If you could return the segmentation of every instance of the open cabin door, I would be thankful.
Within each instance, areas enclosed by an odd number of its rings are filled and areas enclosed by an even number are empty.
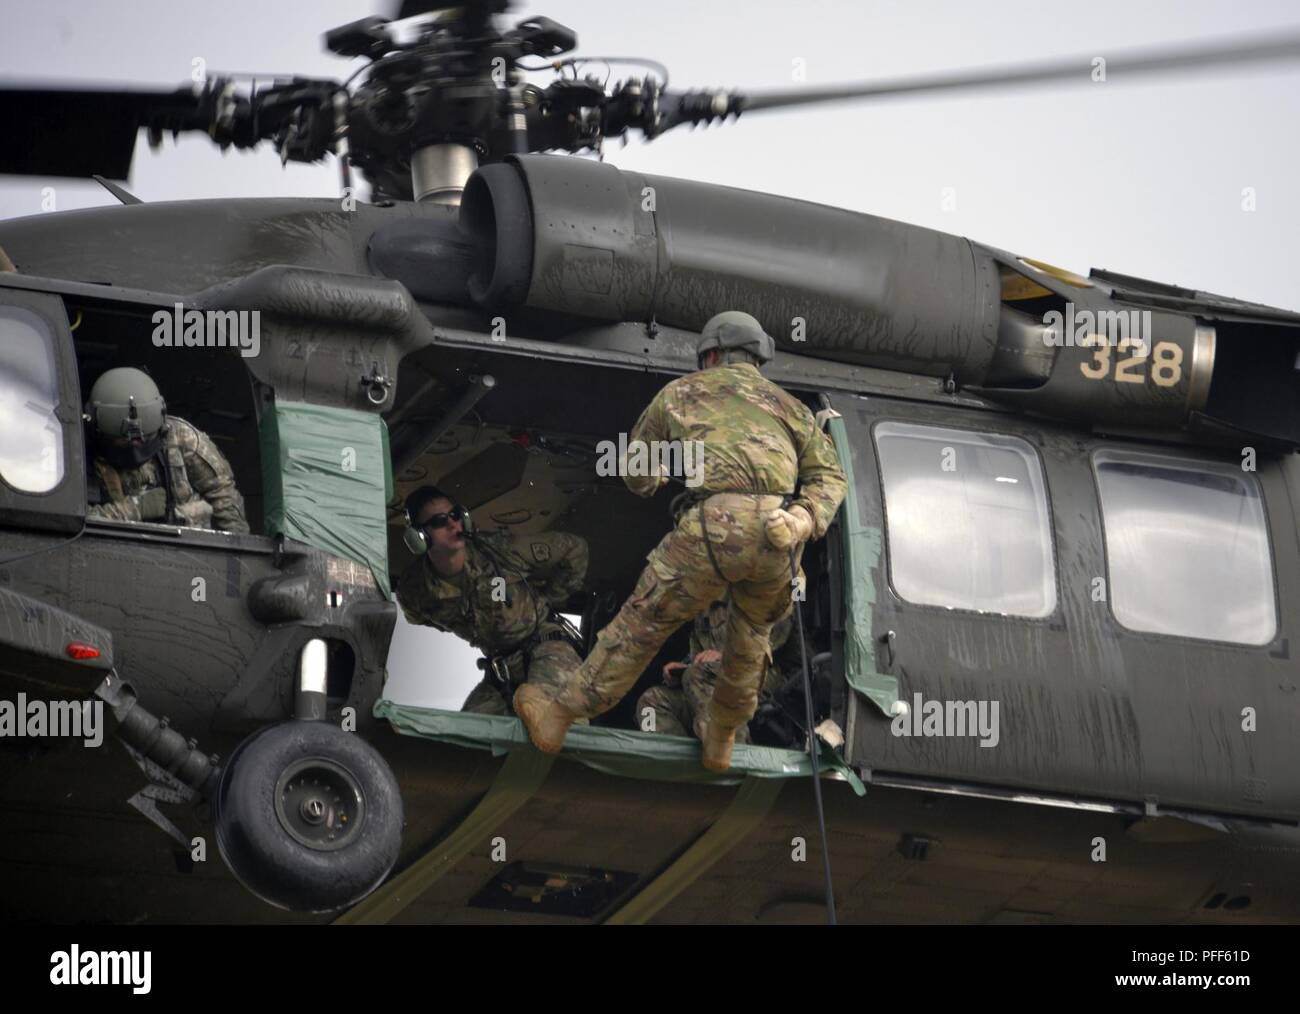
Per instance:
[[[835,396],[832,430],[852,480],[842,519],[846,549],[845,672],[852,692],[846,720],[846,758],[875,779],[1123,807],[1256,816],[1293,821],[1300,817],[1300,775],[1294,762],[1300,707],[1286,633],[1296,622],[1295,590],[1277,587],[1275,560],[1297,562],[1295,516],[1280,460],[1263,460],[1254,474],[1222,454],[1112,440],[996,412],[891,399]],[[886,686],[897,679],[897,706],[870,688]],[[1268,721],[1243,730],[1244,707]]]

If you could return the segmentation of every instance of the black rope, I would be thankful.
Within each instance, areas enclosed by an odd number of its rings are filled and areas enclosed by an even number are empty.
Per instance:
[[[818,738],[815,729],[813,698],[808,663],[802,614],[798,598],[796,598],[794,608],[798,630],[809,747],[819,832],[821,839],[825,885],[825,901],[827,912],[828,925],[837,925],[828,843],[819,775]],[[792,580],[792,589],[797,587],[798,578],[796,556],[797,547],[792,547],[790,555]]]

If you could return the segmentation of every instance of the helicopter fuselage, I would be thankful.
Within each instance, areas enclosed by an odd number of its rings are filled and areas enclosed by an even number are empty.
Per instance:
[[[782,346],[767,375],[823,410],[854,485],[835,531],[814,562],[809,621],[830,653],[828,715],[844,733],[843,761],[868,783],[865,800],[831,786],[832,863],[852,878],[846,918],[1294,919],[1300,772],[1293,761],[1300,709],[1288,635],[1300,626],[1300,460],[1294,455],[1296,315],[1116,276],[1083,279],[931,230],[763,195],[628,174],[598,164],[528,156],[471,179],[463,208],[276,200],[142,204],[1,223],[0,242],[20,271],[0,276],[0,306],[18,306],[49,324],[65,479],[40,495],[0,488],[0,557],[37,554],[0,567],[6,613],[34,612],[107,634],[103,655],[150,709],[223,754],[249,730],[291,717],[302,645],[317,637],[329,643],[329,713],[383,746],[409,798],[405,862],[447,834],[504,769],[498,759],[439,742],[393,736],[369,716],[381,693],[395,616],[387,568],[403,561],[396,516],[370,518],[365,553],[305,520],[247,536],[85,520],[86,444],[78,412],[91,378],[108,364],[147,364],[176,412],[213,434],[232,461],[253,513],[293,515],[294,488],[281,488],[294,449],[281,413],[316,405],[358,425],[387,415],[395,493],[455,474],[504,525],[572,530],[593,544],[593,596],[620,598],[666,522],[531,436],[615,440],[664,381],[693,367],[696,330],[714,311],[753,311]],[[719,788],[620,778],[564,763],[509,818],[521,862],[623,870],[645,891],[689,839],[729,815]],[[5,786],[32,825],[118,827],[129,764],[78,764],[62,745],[24,761],[10,746]],[[815,835],[789,786],[709,880],[743,914],[797,917],[802,880],[781,881],[793,837]],[[25,634],[16,619],[0,660],[4,692],[90,693],[106,667],[56,659],[60,645]],[[124,856],[122,835],[79,832],[69,863],[130,870],[151,901],[123,886],[78,901],[111,918],[181,918],[159,895],[157,873]],[[260,355],[153,342],[152,313],[174,307],[260,313]],[[1182,543],[1160,539],[1152,510],[1213,560],[1217,539],[1235,539],[1234,584],[1144,601],[1143,567],[1158,571]],[[1147,312],[1153,334],[1053,345],[1052,312]],[[427,895],[425,914],[455,917],[497,869],[473,855]],[[658,792],[671,819],[631,851],[615,815]],[[589,832],[590,846],[553,843],[528,822],[556,804]],[[77,814],[56,800],[58,779],[75,776],[91,801]],[[15,912],[41,917],[37,887],[8,893]],[[663,918],[710,917],[684,893]],[[226,899],[205,875],[177,897]],[[985,534],[998,551],[965,559],[960,549]],[[909,488],[931,488],[937,514],[928,518]],[[943,500],[948,474],[965,476],[961,501]],[[50,862],[18,847],[9,871]],[[613,899],[582,917],[609,920],[625,902]],[[458,442],[474,414],[487,443]],[[1014,514],[1024,542],[996,542]],[[253,919],[245,900],[221,910]],[[931,448],[936,475],[917,471]],[[1225,529],[1225,503],[1242,519]]]

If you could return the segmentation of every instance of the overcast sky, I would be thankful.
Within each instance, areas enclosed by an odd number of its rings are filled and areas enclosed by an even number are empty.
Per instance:
[[[794,196],[941,229],[1078,271],[1099,267],[1300,310],[1300,137],[1300,64],[1220,71],[1193,71],[1127,83],[1114,73],[1104,82],[967,96],[919,96],[813,110],[751,114],[736,124],[671,134],[649,144],[608,145],[605,157],[621,167]],[[754,91],[795,88],[794,61],[802,61],[808,86],[1071,56],[1108,56],[1130,47],[1300,28],[1300,6],[1292,0],[1168,0],[1064,2],[924,0],[724,4],[685,0],[633,4],[556,0],[519,7],[510,17],[546,15],[578,31],[580,55],[648,56],[668,64],[673,87],[725,86]],[[343,77],[359,64],[323,52],[324,30],[383,10],[363,2],[135,0],[128,5],[52,0],[29,4],[1,0],[5,28],[0,37],[0,74],[9,79],[67,79],[175,86],[188,82],[195,57],[204,59],[209,75],[231,70]],[[157,156],[140,140],[129,188],[145,201],[273,195],[333,196],[340,189],[335,165],[281,167],[272,150],[223,155],[199,137],[184,137]],[[0,181],[0,218],[40,213],[41,189],[49,180]],[[114,202],[98,185],[56,180],[58,211]],[[437,691],[437,702],[455,706],[467,688],[458,678]],[[1253,188],[1256,211],[1243,211],[1244,189]]]

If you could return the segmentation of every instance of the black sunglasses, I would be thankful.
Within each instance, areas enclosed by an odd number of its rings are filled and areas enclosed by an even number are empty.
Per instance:
[[[456,505],[449,511],[434,514],[418,526],[422,529],[439,529],[445,527],[452,521],[461,522],[465,516],[466,512],[462,506]]]

